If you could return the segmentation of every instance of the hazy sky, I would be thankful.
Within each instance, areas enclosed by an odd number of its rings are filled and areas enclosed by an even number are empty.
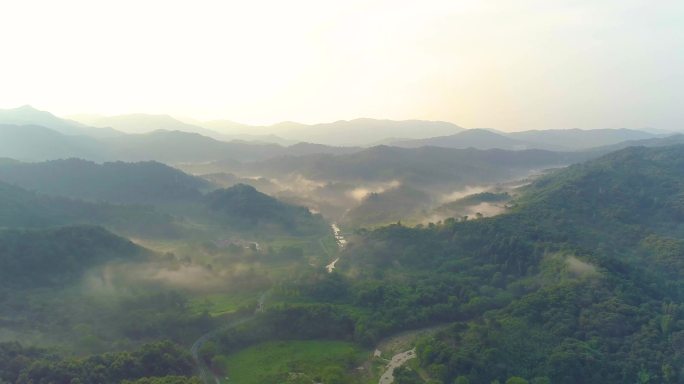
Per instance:
[[[653,127],[664,129],[684,129],[683,101],[684,85],[684,0],[606,0],[352,1],[245,0],[235,1],[62,0],[58,1],[9,0],[0,3],[0,107],[8,108],[28,104],[60,114],[149,112],[210,119],[221,118],[258,124],[289,120],[311,123],[362,117],[447,120],[466,127],[491,127],[500,129]]]

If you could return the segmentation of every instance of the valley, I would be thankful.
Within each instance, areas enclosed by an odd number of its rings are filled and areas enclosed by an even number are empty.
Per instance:
[[[0,384],[684,384],[684,115],[680,96],[684,87],[684,1],[497,0],[157,1],[20,0],[0,4]]]
[[[597,148],[546,149],[436,147],[402,141],[400,146],[338,147],[232,142],[195,133],[156,153],[148,139],[121,147],[99,159],[74,150],[70,156],[24,156],[0,161],[0,382],[28,384],[72,382],[193,384],[306,383],[390,384],[507,382],[517,378],[532,383],[630,383],[648,375],[655,382],[678,382],[682,360],[681,283],[683,240],[684,146],[633,132],[594,132]],[[107,130],[88,138],[89,144],[142,139]],[[641,147],[609,142],[624,134],[627,141],[646,138]],[[558,133],[516,135],[538,141]],[[560,135],[567,146],[581,131]],[[87,130],[85,125],[52,125]]]

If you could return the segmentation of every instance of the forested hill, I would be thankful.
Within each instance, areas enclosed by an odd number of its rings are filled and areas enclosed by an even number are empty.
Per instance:
[[[200,196],[200,190],[208,188],[209,184],[205,180],[188,175],[178,170],[157,162],[143,162],[133,163],[115,162],[99,164],[79,159],[68,159],[34,163],[8,162],[0,163],[0,180],[42,193],[94,201],[105,201],[119,203],[161,203],[194,199]]]
[[[370,227],[392,223],[410,218],[420,213],[421,209],[428,207],[431,201],[430,196],[421,190],[403,185],[380,194],[376,193],[369,194],[358,206],[354,207],[347,212],[341,221],[346,225],[354,227]]]
[[[118,205],[106,203],[86,202],[62,197],[48,196],[29,191],[0,181],[0,228],[40,228],[63,225],[84,224],[103,225],[120,233],[128,235],[165,236],[175,236],[177,229],[174,220],[170,215],[162,213],[149,206]]]
[[[289,204],[280,201],[258,191],[254,187],[243,184],[238,184],[230,188],[213,191],[205,196],[204,203],[211,215],[221,222],[237,230],[252,230],[261,227],[268,227],[275,230],[304,233],[325,233],[327,226],[320,215],[311,214],[308,208]]]
[[[0,230],[0,288],[11,286],[33,288],[44,286],[60,286],[78,280],[87,269],[100,264],[117,260],[136,260],[151,254],[146,250],[99,227],[89,226],[72,226],[49,229],[20,230],[8,229]]]
[[[499,181],[504,179],[528,174],[531,170],[562,166],[589,158],[585,153],[566,153],[537,150],[508,151],[495,149],[489,150],[442,148],[437,147],[403,148],[384,146],[376,146],[354,154],[332,155],[287,156],[244,165],[245,170],[256,174],[277,176],[290,173],[301,174],[309,178],[320,180],[339,180],[354,181],[361,180],[384,181],[397,180],[422,186],[457,185],[469,185]]]
[[[538,180],[528,187],[523,197],[519,199],[517,211],[535,220],[540,220],[546,227],[589,246],[616,240],[628,244],[645,231],[669,234],[684,235],[682,224],[684,217],[684,145],[657,148],[633,147],[612,153],[596,160],[572,166]],[[633,236],[621,237],[626,233],[632,232]]]
[[[463,221],[449,220],[442,224],[413,228],[394,225],[363,234],[345,251],[340,266],[357,278],[348,281],[349,301],[374,310],[373,316],[358,318],[355,334],[362,340],[395,331],[442,321],[458,321],[448,329],[418,345],[420,365],[434,378],[446,382],[488,383],[517,376],[538,383],[677,383],[684,380],[684,317],[684,244],[682,206],[684,191],[684,145],[659,148],[630,148],[544,177],[529,187],[513,212],[493,218]]]

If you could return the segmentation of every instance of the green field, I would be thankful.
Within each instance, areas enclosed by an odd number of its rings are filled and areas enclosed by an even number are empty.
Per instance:
[[[352,343],[337,341],[317,341],[292,341],[270,342],[257,345],[228,356],[221,356],[215,359],[216,368],[222,369],[228,378],[224,383],[247,384],[290,383],[310,383],[314,382],[335,383],[344,383],[356,381],[351,377],[357,374],[354,369],[368,358],[370,352],[364,350]]]
[[[217,316],[233,312],[242,307],[255,306],[258,300],[259,293],[234,293],[232,294],[212,294],[196,298],[189,301],[189,307],[192,313],[201,313],[206,311],[212,316]]]

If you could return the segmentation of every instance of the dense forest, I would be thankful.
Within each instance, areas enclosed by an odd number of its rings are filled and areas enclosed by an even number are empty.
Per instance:
[[[512,1],[508,0],[344,1],[170,1],[0,1],[0,384],[684,384],[684,114],[679,100],[684,86],[684,1]]]
[[[413,185],[430,186],[435,189],[445,185],[459,185],[463,186],[494,181],[526,173],[535,168],[561,166],[596,156],[582,152],[555,152],[540,150],[509,151],[497,149],[488,150],[443,148],[439,147],[401,148],[380,145],[367,149],[358,153],[333,156],[329,154],[318,154],[306,156],[285,156],[259,162],[247,163],[242,166],[244,170],[264,175],[278,175],[290,173],[298,173],[312,179],[353,181],[360,180],[400,180]]]
[[[65,159],[38,163],[0,162],[0,180],[30,190],[50,195],[70,197],[93,201],[104,201],[114,203],[141,204],[180,202],[198,198],[201,190],[208,189],[210,184],[201,178],[193,177],[166,165],[156,162],[145,162],[133,163],[115,162],[99,164],[79,159]]]
[[[213,217],[220,222],[235,229],[253,229],[259,227],[270,227],[270,230],[280,230],[304,233],[326,233],[325,223],[320,215],[314,215],[305,207],[285,203],[260,192],[251,186],[243,184],[237,184],[229,188],[216,190],[204,196],[204,203],[207,208],[207,214]]]
[[[0,181],[0,227],[11,228],[42,228],[54,226],[80,224],[102,225],[128,236],[153,236],[172,237],[178,235],[178,225],[172,216],[147,205],[129,205],[113,204],[106,202],[91,202],[63,197],[43,195]]]
[[[44,349],[23,347],[17,343],[0,343],[0,382],[28,384],[33,383],[102,383],[169,384],[197,384],[201,382],[194,376],[194,364],[188,352],[169,342],[162,341],[146,345],[132,352],[117,352],[90,356],[86,358],[61,358]]]
[[[42,230],[0,230],[0,286],[37,287],[47,285],[61,286],[80,277],[84,271],[93,266],[104,262],[119,259],[125,260],[145,258],[146,254],[145,250],[122,238],[116,236],[99,227],[76,226]]]
[[[126,205],[87,202],[40,194],[2,183],[4,228],[0,233],[0,303],[3,309],[0,324],[16,332],[37,331],[50,335],[51,344],[34,347],[35,338],[0,344],[1,379],[10,383],[95,382],[112,383],[198,383],[197,368],[184,348],[209,331],[213,337],[199,348],[200,366],[225,374],[226,356],[274,341],[336,340],[369,351],[388,337],[407,330],[438,327],[416,341],[416,363],[395,370],[395,383],[684,383],[684,286],[680,280],[684,269],[684,145],[654,148],[634,147],[549,173],[512,194],[504,192],[480,192],[452,201],[452,209],[488,202],[506,204],[507,212],[494,217],[462,216],[424,225],[394,224],[347,233],[349,244],[329,255],[340,258],[335,270],[326,270],[316,247],[332,252],[324,219],[303,207],[287,204],[242,184],[193,197],[198,200],[172,213],[190,212],[177,230],[202,224],[215,233],[281,233],[284,237],[259,245],[234,238],[211,242],[199,237],[189,249],[185,231],[175,253],[148,250],[100,227],[77,225],[97,207],[107,206],[116,213]],[[315,381],[335,383],[365,383],[374,378],[360,374],[357,354],[316,369]],[[264,382],[309,383],[300,376],[268,371],[258,377]],[[208,299],[218,294],[231,299],[219,309]]]
[[[656,149],[632,148],[543,177],[526,188],[510,213],[490,219],[458,220],[411,228],[398,224],[359,234],[343,255],[340,273],[309,275],[281,284],[278,291],[288,303],[270,308],[260,323],[229,331],[219,340],[226,351],[266,338],[342,338],[369,345],[394,332],[439,323],[452,323],[448,328],[418,344],[420,366],[437,382],[486,383],[516,378],[537,383],[570,383],[679,382],[684,381],[682,344],[684,323],[681,319],[681,290],[682,222],[684,187],[684,146]]]

